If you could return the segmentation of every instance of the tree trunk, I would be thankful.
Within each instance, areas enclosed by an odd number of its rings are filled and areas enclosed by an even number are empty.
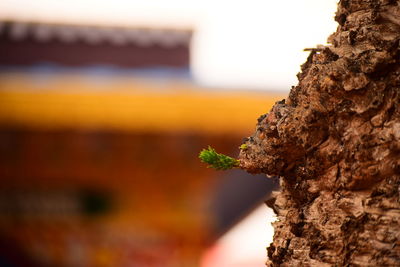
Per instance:
[[[270,204],[277,214],[278,219],[274,224],[275,231],[274,240],[269,247],[267,266],[400,266],[400,94],[400,1],[382,0],[341,0],[335,18],[339,24],[337,31],[328,38],[331,45],[314,48],[298,75],[299,84],[292,89],[287,99],[277,102],[270,112],[259,117],[255,134],[246,140],[240,155],[241,167],[252,173],[262,173],[281,176],[281,190]]]

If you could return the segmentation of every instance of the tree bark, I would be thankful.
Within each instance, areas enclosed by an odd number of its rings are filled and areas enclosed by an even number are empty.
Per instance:
[[[271,204],[277,214],[277,220],[274,224],[275,231],[273,243],[269,246],[267,266],[400,266],[400,80],[400,1],[382,0],[340,0],[335,18],[339,24],[337,31],[328,38],[330,45],[313,49],[298,76],[299,81],[285,100],[277,102],[270,112],[260,117],[254,134],[246,140],[240,155],[241,167],[252,173],[262,173],[281,176],[281,188]]]

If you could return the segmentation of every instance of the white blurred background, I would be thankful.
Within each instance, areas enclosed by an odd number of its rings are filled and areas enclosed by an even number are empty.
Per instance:
[[[92,25],[137,26],[195,29],[191,52],[191,68],[194,76],[199,83],[205,86],[225,88],[244,88],[288,91],[297,82],[296,75],[299,71],[299,67],[305,60],[307,54],[303,49],[325,43],[328,36],[337,27],[333,19],[337,0],[293,0],[283,1],[261,0],[239,0],[235,1],[221,0],[216,1],[208,0],[199,1],[193,0],[142,0],[72,0],[68,1],[48,0],[1,0],[0,5],[0,18],[27,21],[70,23],[84,23]]]

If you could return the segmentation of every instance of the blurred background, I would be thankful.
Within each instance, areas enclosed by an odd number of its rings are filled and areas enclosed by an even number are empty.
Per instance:
[[[277,179],[249,175],[239,170],[220,172],[208,169],[198,159],[198,152],[209,145],[226,154],[236,157],[243,138],[251,135],[259,116],[269,111],[275,101],[285,98],[290,88],[297,84],[296,75],[308,54],[302,50],[323,43],[336,26],[333,19],[337,1],[295,0],[281,2],[269,0],[234,1],[156,0],[141,1],[77,0],[64,1],[48,0],[0,0],[0,266],[14,267],[27,266],[123,266],[262,266],[266,256],[265,247],[272,238],[273,213],[263,203],[278,185]]]

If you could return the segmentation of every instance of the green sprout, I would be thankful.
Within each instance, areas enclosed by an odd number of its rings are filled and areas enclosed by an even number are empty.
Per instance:
[[[239,146],[239,149],[244,150],[245,150],[249,147],[248,146],[247,144],[243,144]]]
[[[217,170],[224,170],[231,169],[237,167],[239,167],[239,160],[230,157],[223,154],[218,153],[210,146],[209,145],[208,149],[203,149],[199,154],[199,158],[200,158],[202,162],[207,163],[209,168],[213,168]]]

